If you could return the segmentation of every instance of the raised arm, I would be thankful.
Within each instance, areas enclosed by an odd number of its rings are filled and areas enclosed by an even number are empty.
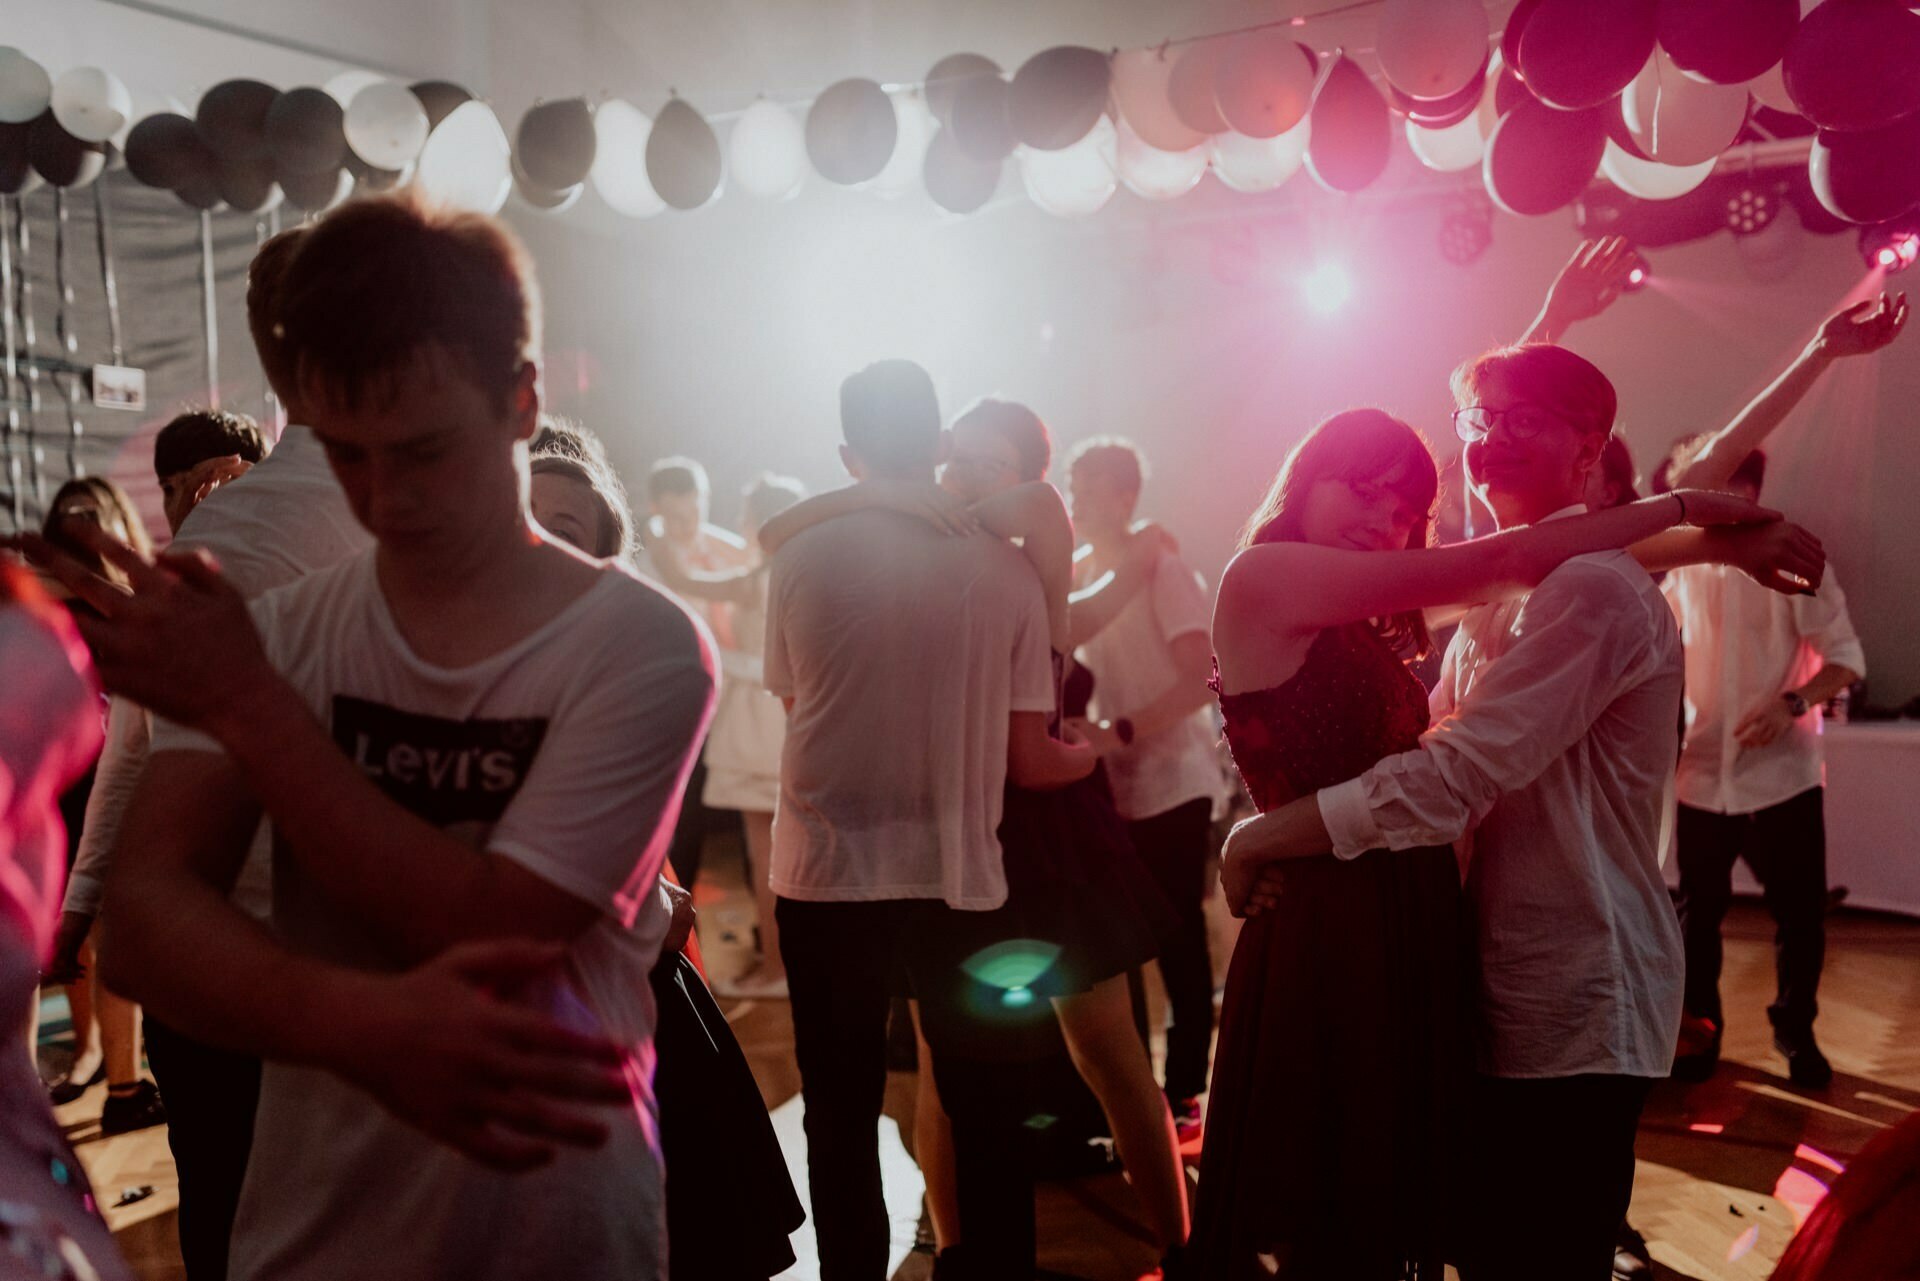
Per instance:
[[[770,558],[787,541],[808,528],[855,512],[877,508],[899,511],[924,520],[946,533],[967,534],[978,529],[978,522],[963,501],[934,485],[892,481],[868,480],[804,499],[770,518],[757,533],[762,552]]]
[[[1835,359],[1869,353],[1887,346],[1902,330],[1907,316],[1906,296],[1882,293],[1831,314],[1799,356],[1727,425],[1712,435],[1693,460],[1670,477],[1676,487],[1717,489],[1725,485],[1744,459],[1778,427]]]
[[[1778,521],[1778,514],[1730,495],[1685,490],[1604,511],[1548,521],[1449,546],[1412,551],[1360,552],[1296,542],[1265,543],[1243,550],[1228,567],[1221,586],[1221,605],[1237,614],[1281,621],[1286,630],[1302,632],[1410,611],[1497,599],[1533,588],[1562,563],[1573,556],[1630,546],[1677,524],[1714,525]]]
[[[1558,342],[1572,324],[1599,315],[1620,295],[1635,264],[1635,253],[1623,237],[1611,236],[1593,240],[1583,240],[1551,285],[1542,310],[1519,340],[1520,344]]]
[[[1070,518],[1057,490],[1042,480],[1014,486],[974,503],[971,510],[983,529],[1002,538],[1020,540],[1021,549],[1038,574],[1046,597],[1050,644],[1054,651],[1067,654],[1074,646],[1068,603],[1072,584],[1074,539]]]
[[[1129,603],[1153,581],[1155,567],[1163,551],[1177,551],[1177,545],[1166,531],[1153,522],[1142,522],[1130,532],[1127,556],[1115,569],[1071,596],[1072,643],[1076,647],[1095,637],[1116,619]]]

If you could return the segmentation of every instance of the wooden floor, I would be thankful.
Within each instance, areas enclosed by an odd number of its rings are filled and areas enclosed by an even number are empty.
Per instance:
[[[1787,1084],[1784,1062],[1771,1049],[1764,1008],[1772,992],[1771,923],[1756,905],[1744,904],[1728,920],[1725,993],[1730,1022],[1720,1074],[1702,1086],[1661,1085],[1655,1092],[1642,1125],[1632,1222],[1650,1240],[1659,1278],[1734,1281],[1766,1277],[1794,1229],[1834,1176],[1873,1136],[1920,1106],[1920,921],[1843,911],[1833,916],[1818,1032],[1838,1074],[1828,1091],[1800,1091]],[[96,1124],[104,1086],[60,1110],[120,1242],[141,1276],[158,1281],[183,1277],[174,1249],[176,1187],[162,1129],[103,1139]],[[1151,1272],[1154,1260],[1123,1177],[1108,1175],[1042,1186],[1040,1210],[1043,1267],[1090,1281],[1131,1281]],[[723,1001],[775,1118],[804,1195],[804,1164],[789,1009],[784,1001]],[[890,1202],[895,1204],[897,1281],[918,1281],[928,1275],[929,1257],[912,1249],[919,1182],[910,1158],[913,1073],[890,1074],[883,1136]],[[715,866],[700,887],[703,944],[711,974],[729,976],[750,959],[753,908],[735,869]],[[1215,920],[1216,961],[1224,967],[1234,925],[1222,915]],[[803,1260],[788,1276],[812,1281],[811,1234],[795,1239]],[[153,1192],[124,1206],[116,1204],[125,1192],[144,1188]]]

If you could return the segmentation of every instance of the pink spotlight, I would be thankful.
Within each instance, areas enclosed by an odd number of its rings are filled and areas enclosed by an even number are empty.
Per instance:
[[[1635,285],[1643,284],[1647,277],[1646,270],[1642,267],[1636,266],[1629,271],[1628,284]]]
[[[1302,293],[1310,308],[1323,315],[1330,314],[1340,309],[1351,298],[1352,288],[1351,281],[1344,267],[1338,263],[1330,261],[1318,266],[1302,280]]]
[[[1876,256],[1876,264],[1884,269],[1894,269],[1899,262],[1901,256],[1894,246],[1888,245],[1878,249]]]

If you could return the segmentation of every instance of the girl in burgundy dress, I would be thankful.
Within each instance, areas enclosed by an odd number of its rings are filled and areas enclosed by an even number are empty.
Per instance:
[[[1214,1067],[1192,1245],[1194,1274],[1212,1279],[1440,1278],[1447,1245],[1449,1175],[1458,1100],[1467,1065],[1467,963],[1459,872],[1450,847],[1288,863],[1283,892],[1245,925],[1230,964]],[[1219,693],[1229,744],[1251,796],[1263,812],[1358,775],[1384,757],[1415,748],[1428,723],[1427,695],[1402,661],[1428,649],[1424,609],[1499,598],[1532,587],[1567,557],[1625,546],[1665,530],[1685,509],[1709,516],[1712,497],[1643,501],[1441,549],[1427,547],[1438,476],[1428,447],[1415,429],[1377,409],[1354,409],[1325,420],[1293,451],[1247,530],[1220,587],[1213,628]],[[1241,911],[1252,888],[1228,875],[1227,901]]]

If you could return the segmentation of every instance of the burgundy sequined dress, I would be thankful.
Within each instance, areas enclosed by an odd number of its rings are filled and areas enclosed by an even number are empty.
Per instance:
[[[1196,1274],[1217,1281],[1276,1277],[1307,1281],[1407,1278],[1440,1281],[1449,1211],[1444,1199],[1458,1156],[1453,1127],[1465,1071],[1462,893],[1452,849],[1426,849],[1292,861],[1278,907],[1248,920],[1231,959],[1214,1064],[1193,1237]],[[1352,624],[1318,633],[1299,672],[1278,687],[1220,696],[1229,745],[1251,796],[1262,812],[1356,776],[1386,756],[1413,749],[1428,723],[1427,699],[1419,683],[1370,627]]]

